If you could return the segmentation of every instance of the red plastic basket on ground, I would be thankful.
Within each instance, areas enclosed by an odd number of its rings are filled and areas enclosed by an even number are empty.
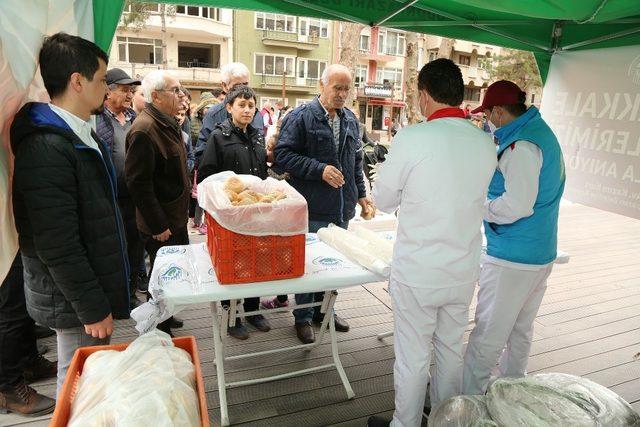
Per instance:
[[[222,284],[229,284],[255,282],[275,280],[302,276],[304,272],[305,254],[305,234],[290,236],[252,236],[235,233],[224,228],[215,221],[209,214],[205,212],[207,224],[207,244],[218,281]]]
[[[87,358],[96,351],[107,350],[125,351],[129,344],[116,344],[114,345],[84,347],[77,349],[67,371],[67,374],[56,403],[56,407],[52,418],[49,427],[66,427],[71,415],[71,405],[77,391],[78,382],[82,372],[83,366]],[[196,391],[198,396],[200,417],[202,427],[210,427],[204,383],[198,350],[195,337],[191,336],[172,338],[172,340],[175,346],[188,352],[190,355],[195,368],[196,386]],[[153,418],[153,413],[148,415]]]

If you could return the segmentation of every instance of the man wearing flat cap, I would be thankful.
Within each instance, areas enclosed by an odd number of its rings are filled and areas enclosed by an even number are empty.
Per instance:
[[[108,88],[104,103],[104,111],[96,117],[96,133],[109,147],[117,178],[117,199],[125,228],[127,244],[127,253],[131,271],[129,288],[130,292],[130,303],[132,310],[139,304],[135,294],[137,283],[137,267],[143,258],[143,246],[136,226],[135,209],[126,185],[125,172],[125,144],[126,136],[136,115],[132,107],[132,101],[136,86],[142,83],[138,80],[133,79],[122,69],[114,68],[107,71],[106,76],[106,81]]]
[[[524,105],[526,94],[513,82],[501,80],[488,87],[481,106],[471,113],[485,112],[497,146],[498,165],[490,184],[484,214],[484,226],[487,242],[487,251],[482,261],[474,329],[470,335],[464,361],[463,392],[471,395],[485,394],[491,373],[498,360],[500,376],[521,377],[525,375],[532,339],[534,322],[546,289],[547,280],[556,257],[559,207],[565,184],[565,171],[561,149],[555,135],[542,118],[536,107]]]

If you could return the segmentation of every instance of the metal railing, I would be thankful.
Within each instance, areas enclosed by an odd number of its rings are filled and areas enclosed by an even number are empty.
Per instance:
[[[298,43],[314,44],[315,45],[319,44],[319,37],[314,33],[310,35],[306,36],[302,36],[295,32],[293,33],[284,31],[270,30],[263,30],[262,40],[273,40],[286,41]]]
[[[300,78],[287,76],[285,79],[285,86],[299,86],[308,87],[312,88],[317,86],[318,82],[318,79],[310,78]],[[262,86],[282,86],[283,82],[283,77],[276,75],[269,75],[263,74],[259,75]]]
[[[178,65],[182,68],[204,68],[217,69],[219,68],[219,64],[213,64],[204,62],[196,61],[179,61]]]

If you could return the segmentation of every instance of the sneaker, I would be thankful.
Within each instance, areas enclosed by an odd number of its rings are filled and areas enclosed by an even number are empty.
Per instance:
[[[261,306],[266,309],[272,309],[277,308],[288,307],[289,305],[289,301],[287,300],[283,302],[280,302],[277,297],[272,298],[274,299],[268,300],[262,300],[261,302]]]
[[[147,274],[144,272],[140,271],[136,273],[137,275],[136,283],[138,291],[143,293],[147,292],[148,288],[149,278]]]
[[[228,335],[240,340],[245,340],[249,338],[249,334],[247,329],[245,325],[243,325],[239,319],[238,319],[235,326],[233,327],[228,327],[227,330]]]
[[[247,316],[246,318],[247,322],[254,326],[254,327],[260,331],[264,332],[268,332],[271,328],[268,321],[267,320],[263,315],[257,314],[259,315]]]
[[[40,355],[39,355],[26,363],[23,369],[24,378],[27,383],[30,383],[41,380],[56,377],[57,373],[57,362],[52,362]]]
[[[39,394],[32,388],[27,386],[25,382],[21,382],[18,384],[0,392],[0,414],[6,414],[10,412],[28,416],[39,416],[51,413],[55,408],[55,400],[43,395]]]
[[[198,227],[198,233],[201,235],[206,235],[207,233],[207,227],[205,222]]]

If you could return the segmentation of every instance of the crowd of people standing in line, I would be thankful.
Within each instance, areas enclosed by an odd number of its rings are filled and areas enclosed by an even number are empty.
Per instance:
[[[241,63],[230,63],[222,69],[222,88],[202,95],[192,111],[188,92],[167,70],[152,71],[140,82],[118,69],[108,69],[107,54],[87,40],[61,33],[46,38],[38,60],[51,103],[27,103],[16,116],[11,129],[12,150],[16,157],[12,200],[21,250],[0,289],[0,411],[36,415],[52,412],[55,401],[28,387],[27,381],[57,375],[58,393],[76,348],[109,343],[117,319],[127,319],[138,301],[136,290],[144,291],[145,251],[152,267],[160,247],[189,244],[189,225],[202,228],[202,212],[193,201],[193,191],[207,176],[224,171],[285,179],[307,200],[310,233],[332,224],[347,229],[359,205],[365,210],[374,205],[390,214],[400,209],[390,284],[394,315],[396,408],[392,421],[371,417],[369,426],[420,426],[429,377],[430,345],[434,345],[435,361],[429,399],[433,405],[457,394],[480,394],[486,391],[491,370],[499,359],[501,376],[525,375],[533,325],[556,254],[558,208],[564,185],[564,168],[559,144],[536,108],[524,106],[524,93],[513,82],[501,81],[490,85],[477,112],[485,113],[492,137],[471,124],[461,106],[464,90],[461,71],[451,60],[439,59],[424,66],[418,75],[419,104],[426,121],[397,130],[393,146],[369,197],[363,172],[362,127],[356,115],[344,105],[353,84],[350,70],[336,63],[327,67],[320,78],[318,97],[294,110],[282,105],[258,107],[256,93],[249,87],[249,70]],[[294,330],[301,343],[315,342],[314,325],[324,321],[319,306],[293,309]],[[56,332],[58,352],[57,366],[38,355],[34,321]],[[246,298],[243,303],[247,323],[263,333],[271,329],[267,318],[254,312],[262,304],[258,298]],[[469,305],[479,280],[476,322],[465,355],[462,344]],[[227,333],[238,339],[249,339],[249,329],[239,317]],[[320,303],[324,293],[295,294],[296,304]],[[265,308],[288,306],[285,294],[261,302]],[[183,322],[172,317],[157,327],[169,334]],[[480,272],[481,222],[489,243]],[[335,313],[332,320],[337,331],[348,332],[349,323]]]

